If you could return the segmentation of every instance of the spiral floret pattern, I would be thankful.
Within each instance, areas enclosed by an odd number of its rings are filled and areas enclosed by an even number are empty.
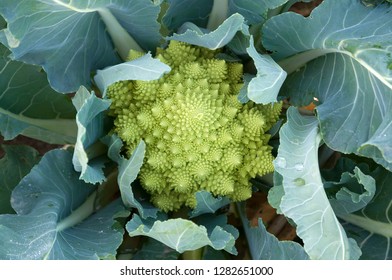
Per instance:
[[[278,103],[266,105],[259,105],[249,101],[245,106],[236,99],[242,84],[242,64],[229,62],[214,58],[217,52],[172,40],[166,49],[158,49],[156,57],[173,69],[157,81],[122,81],[109,86],[108,95],[112,101],[111,113],[115,118],[115,131],[124,142],[130,155],[142,138],[147,144],[145,160],[139,175],[141,184],[151,196],[151,200],[154,205],[166,212],[176,210],[185,205],[192,208],[196,205],[195,192],[205,190],[216,196],[226,196],[235,201],[245,200],[250,197],[252,192],[249,180],[257,175],[263,175],[273,171],[271,148],[268,144],[269,135],[265,134],[278,119],[282,104]]]

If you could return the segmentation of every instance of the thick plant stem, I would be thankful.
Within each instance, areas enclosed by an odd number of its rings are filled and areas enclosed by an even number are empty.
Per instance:
[[[144,51],[133,38],[120,24],[110,11],[109,9],[103,8],[98,10],[98,12],[106,25],[108,33],[111,37],[114,44],[121,58],[126,62],[130,49],[135,50],[140,52],[144,52]]]
[[[203,255],[204,247],[198,249],[190,251],[185,251],[182,255],[183,260],[201,260]]]
[[[214,0],[213,5],[210,16],[208,21],[207,28],[208,30],[212,31],[218,28],[226,19],[228,15],[228,0]]]
[[[329,53],[336,52],[336,50],[328,49],[313,49],[315,50],[311,50],[305,51],[300,53],[289,57],[282,60],[278,61],[279,66],[283,68],[282,69],[286,71],[288,75],[298,70],[305,65],[310,61],[324,55]]]
[[[80,207],[79,207],[57,225],[56,230],[58,232],[60,232],[66,229],[74,226],[81,222],[90,216],[94,211],[94,205],[97,192],[94,191]]]

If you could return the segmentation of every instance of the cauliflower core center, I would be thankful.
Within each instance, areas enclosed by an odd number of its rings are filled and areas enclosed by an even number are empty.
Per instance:
[[[264,133],[277,121],[281,108],[281,103],[266,105],[259,105],[249,102],[244,105],[236,99],[242,84],[242,63],[230,63],[213,57],[217,52],[175,41],[171,41],[167,49],[159,49],[156,57],[171,67],[171,72],[157,81],[126,81],[113,84],[108,91],[108,95],[112,100],[111,111],[115,119],[115,131],[125,143],[128,153],[131,154],[141,139],[145,141],[147,146],[145,160],[139,175],[140,181],[144,189],[150,193],[152,204],[165,211],[177,210],[184,205],[192,208],[196,206],[196,192],[206,190],[217,196],[227,196],[234,201],[245,200],[251,196],[250,179],[273,171],[271,148],[268,144],[269,135]]]

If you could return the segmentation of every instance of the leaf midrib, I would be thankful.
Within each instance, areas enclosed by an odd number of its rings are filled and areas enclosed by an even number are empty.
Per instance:
[[[339,215],[338,217],[349,223],[362,228],[372,233],[387,237],[388,238],[392,238],[392,224],[390,223],[386,223],[378,221],[365,217],[353,214],[348,214],[346,215]]]
[[[365,68],[381,82],[385,85],[392,90],[392,84],[383,76],[368,64],[364,61],[357,58],[355,54],[359,52],[359,50],[354,53],[354,54],[348,51],[341,50],[337,49],[331,49],[327,48],[325,49],[313,49],[309,50],[290,56],[279,61],[278,64],[286,71],[288,75],[298,70],[309,62],[317,58],[325,55],[331,53],[338,53],[346,55],[358,62],[362,66]]]

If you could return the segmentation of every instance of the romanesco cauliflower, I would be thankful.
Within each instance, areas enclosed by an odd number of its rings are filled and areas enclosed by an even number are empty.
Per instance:
[[[170,73],[155,81],[124,81],[115,83],[109,88],[108,95],[112,102],[111,111],[115,118],[115,131],[125,143],[128,153],[132,152],[142,138],[147,144],[145,160],[139,175],[140,181],[145,190],[150,193],[152,204],[165,211],[177,210],[184,205],[192,208],[196,206],[195,192],[206,190],[217,196],[226,196],[235,201],[241,201],[251,197],[251,186],[248,180],[258,175],[263,175],[273,171],[271,147],[267,145],[270,136],[264,133],[277,121],[281,108],[281,103],[266,105],[257,105],[252,102],[243,105],[236,99],[242,84],[243,66],[239,63],[230,63],[213,57],[218,52],[175,41],[171,41],[167,49],[158,49],[156,57],[172,68]],[[139,54],[131,52],[130,59],[136,58]]]

